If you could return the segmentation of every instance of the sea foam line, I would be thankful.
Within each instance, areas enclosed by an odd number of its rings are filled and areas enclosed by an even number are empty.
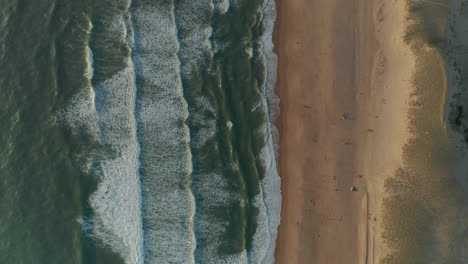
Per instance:
[[[279,115],[279,98],[275,95],[275,90],[277,74],[277,57],[273,50],[274,45],[272,40],[272,36],[274,28],[274,24],[276,19],[276,8],[274,0],[265,0],[264,4],[261,10],[261,21],[264,31],[261,37],[262,49],[264,63],[267,69],[266,74],[266,80],[265,87],[263,91],[263,96],[268,117],[268,125],[264,131],[264,135],[267,139],[267,144],[260,157],[265,163],[266,169],[265,176],[261,183],[263,196],[263,200],[265,205],[268,218],[268,224],[270,239],[269,245],[263,258],[261,263],[275,263],[274,257],[276,240],[280,221],[281,205],[281,180],[278,173],[276,155],[277,157],[278,133],[272,121]]]
[[[223,207],[230,203],[235,202],[242,204],[245,202],[240,194],[228,190],[229,184],[222,174],[198,168],[198,170],[192,173],[193,183],[192,187],[200,202],[198,205],[195,220],[195,233],[197,240],[197,248],[195,252],[195,259],[196,263],[216,264],[220,263],[239,264],[249,263],[247,250],[233,254],[221,254],[219,250],[223,243],[223,237],[226,233],[226,227],[230,223],[213,216],[211,212],[216,208]],[[189,80],[201,72],[213,73],[212,65],[214,56],[212,38],[213,33],[212,22],[213,13],[220,11],[212,0],[201,0],[197,1],[181,0],[176,4],[176,18],[178,30],[178,38],[182,47],[178,54],[183,64],[181,69],[182,77]],[[202,160],[206,159],[203,152],[199,152],[210,139],[216,135],[217,125],[216,117],[217,113],[215,109],[214,102],[210,102],[209,96],[196,94],[196,98],[192,98],[191,113],[190,111],[192,125],[197,128],[196,133],[192,135],[192,147],[198,154],[197,159]],[[204,84],[192,81],[188,89],[196,90],[201,88]],[[239,171],[238,163],[228,165]],[[225,10],[220,13],[227,12],[228,5]],[[233,125],[228,122],[225,126]],[[210,117],[206,118],[208,112]]]
[[[190,249],[191,258],[190,259],[191,263],[195,263],[196,237],[194,227],[194,220],[196,209],[195,197],[191,188],[192,180],[191,178],[193,173],[192,155],[190,147],[190,130],[187,124],[187,122],[189,115],[188,107],[188,103],[184,96],[184,93],[182,84],[182,80],[180,78],[180,91],[181,95],[184,105],[184,109],[186,113],[186,117],[184,121],[184,127],[187,132],[188,141],[186,144],[186,150],[189,154],[189,160],[190,172],[187,176],[187,183],[186,188],[188,193],[189,193],[191,205],[191,213],[189,217],[192,245]],[[172,5],[172,20],[174,24],[175,34],[177,42],[177,62],[179,66],[179,79],[182,75],[182,70],[180,57],[179,53],[180,49],[180,42],[178,36],[178,30],[176,25],[175,0],[173,0]]]
[[[130,59],[129,63],[132,69],[131,74],[131,78],[133,81],[133,86],[134,88],[132,101],[133,115],[133,124],[135,128],[135,132],[134,137],[136,144],[136,158],[137,156],[136,172],[139,183],[139,196],[140,198],[138,207],[140,208],[140,223],[141,229],[140,248],[138,253],[140,257],[141,261],[139,262],[143,263],[145,262],[144,249],[145,246],[143,236],[144,238],[143,221],[141,216],[142,212],[142,192],[141,177],[139,171],[141,164],[139,160],[140,155],[141,151],[140,143],[138,137],[138,126],[136,118],[136,104],[137,100],[138,88],[136,82],[136,77],[134,61]],[[133,27],[131,12],[129,12],[132,2],[133,1],[129,0],[126,13],[127,15],[126,22],[127,20],[127,29],[126,34],[131,52],[130,57],[131,59],[134,51],[135,37]]]
[[[195,210],[194,198],[190,188],[192,169],[190,145],[190,132],[186,122],[188,118],[188,107],[183,95],[182,84],[180,74],[180,62],[177,55],[179,48],[175,23],[173,2],[166,2],[158,5],[154,3],[142,3],[142,6],[134,5],[131,10],[136,37],[135,42],[135,50],[133,58],[137,68],[136,73],[142,84],[139,88],[142,95],[137,98],[138,110],[137,118],[143,148],[140,157],[142,163],[143,215],[145,258],[145,263],[194,263],[195,238],[193,230],[193,218]]]
[[[89,201],[94,211],[94,216],[91,220],[93,235],[114,249],[129,264],[140,264],[144,262],[143,247],[143,236],[141,210],[141,186],[139,174],[139,159],[140,147],[137,136],[135,113],[135,105],[137,89],[135,81],[135,74],[132,60],[128,56],[126,64],[122,70],[106,80],[96,84],[91,93],[98,129],[98,137],[101,143],[109,147],[115,153],[111,156],[107,155],[100,158],[99,165],[101,172],[97,189],[91,196]],[[127,40],[128,49],[131,49],[132,32],[128,17],[123,13],[118,17],[113,29],[118,34],[122,34],[123,41]],[[92,79],[92,64],[89,65],[87,73]],[[93,53],[89,48],[90,57]],[[91,64],[92,59],[88,59]]]
[[[206,263],[274,263],[274,246],[276,238],[281,200],[280,189],[280,182],[276,167],[274,136],[275,131],[271,121],[278,111],[278,101],[274,96],[274,87],[276,80],[276,56],[272,51],[271,37],[275,16],[275,7],[273,1],[266,1],[260,10],[265,33],[262,37],[262,51],[264,63],[268,71],[266,75],[267,84],[262,87],[262,96],[263,100],[260,104],[261,110],[268,114],[268,124],[259,130],[267,140],[266,146],[258,156],[266,168],[266,174],[261,183],[260,193],[252,201],[252,205],[259,209],[259,223],[254,238],[254,246],[249,252],[245,251],[236,255],[226,256],[218,256],[215,250],[220,246],[219,242],[211,240],[204,244],[203,249],[199,249],[197,260]],[[195,3],[188,1],[181,1],[186,8],[180,8],[189,11],[188,15],[182,11],[179,15],[179,27],[190,29],[195,34],[183,37],[184,49],[181,53],[185,66],[181,73],[190,77],[193,69],[202,62],[202,58],[213,56],[213,49],[217,49],[216,44],[214,48],[210,41],[212,28],[206,26],[200,18],[205,16],[199,14],[192,18],[193,10],[205,10],[208,6],[200,7],[202,5],[209,5],[211,12],[217,11],[223,14],[227,12],[228,6],[220,12],[218,5],[214,5],[212,1],[199,1]],[[206,239],[204,233],[216,230],[220,234],[225,231],[223,223],[216,223],[203,215],[197,215],[198,224],[197,237],[201,239]],[[192,176],[200,179],[209,178],[210,184],[222,186],[223,182],[221,176],[211,175],[210,177],[204,172],[197,172]],[[201,196],[208,197],[207,184],[200,184]],[[207,207],[217,199],[210,198],[206,199]],[[197,140],[196,145],[204,144],[207,140]],[[197,124],[202,125],[202,121],[194,120]],[[222,188],[216,188],[218,192],[222,192]],[[187,8],[189,4],[197,7]],[[205,134],[214,136],[214,132]],[[236,199],[229,195],[230,199]]]

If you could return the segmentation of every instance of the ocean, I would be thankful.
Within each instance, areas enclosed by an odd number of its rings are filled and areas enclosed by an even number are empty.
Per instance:
[[[1,176],[0,263],[124,263],[273,263],[281,206],[280,183],[276,164],[277,132],[271,122],[278,113],[278,100],[274,94],[276,75],[276,56],[273,52],[272,34],[275,17],[274,0],[82,0],[0,0],[0,77],[1,97],[0,170]]]

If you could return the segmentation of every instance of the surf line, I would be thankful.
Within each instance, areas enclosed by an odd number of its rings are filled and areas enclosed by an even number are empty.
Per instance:
[[[140,212],[139,219],[139,224],[141,228],[140,232],[139,243],[140,245],[138,254],[138,258],[135,264],[141,264],[145,263],[145,253],[144,230],[142,212],[143,214],[142,193],[142,183],[141,176],[139,172],[141,167],[140,156],[141,149],[140,142],[138,136],[138,126],[136,118],[136,106],[138,89],[136,81],[135,65],[133,59],[134,54],[135,50],[135,31],[132,20],[131,8],[133,1],[129,0],[126,7],[124,15],[124,19],[126,26],[126,32],[125,36],[130,49],[129,60],[129,66],[131,69],[131,73],[133,92],[133,96],[131,99],[132,115],[133,113],[132,120],[134,129],[134,133],[132,136],[136,146],[136,154],[135,152],[136,162],[135,169],[136,177],[138,180],[139,192],[138,207]]]
[[[186,151],[188,154],[188,159],[190,170],[187,174],[186,179],[187,184],[186,188],[190,198],[192,212],[190,214],[189,220],[190,224],[189,228],[191,232],[191,248],[190,257],[191,255],[190,263],[195,263],[196,237],[194,227],[196,208],[195,198],[191,186],[192,182],[193,168],[193,160],[191,148],[190,144],[190,128],[187,123],[189,116],[188,103],[184,95],[184,92],[182,78],[182,65],[180,54],[179,54],[181,45],[176,20],[175,0],[171,0],[171,15],[172,13],[171,21],[174,27],[175,38],[177,42],[177,49],[175,54],[177,59],[178,67],[178,73],[179,79],[178,81],[180,85],[179,90],[183,104],[185,114],[185,118],[183,123],[184,129],[182,130],[187,132],[186,138],[189,140],[185,145]]]
[[[275,88],[277,77],[277,57],[273,50],[274,45],[272,41],[272,37],[276,15],[276,4],[274,0],[264,0],[263,5],[260,9],[260,22],[263,32],[260,38],[261,47],[260,50],[266,69],[262,92],[263,97],[268,120],[266,130],[264,135],[267,139],[266,148],[268,154],[265,161],[266,167],[264,178],[261,182],[262,192],[262,199],[265,207],[267,218],[267,230],[270,240],[262,258],[261,263],[274,262],[274,253],[276,245],[277,231],[280,221],[281,204],[282,200],[281,195],[281,181],[278,173],[277,162],[277,151],[275,145],[278,144],[277,139],[278,137],[276,128],[274,125],[274,120],[279,113],[279,99],[275,93]]]
[[[168,257],[177,250],[175,247],[173,252],[162,252],[153,250],[159,240],[154,240],[154,235],[161,231],[144,223],[148,220],[154,220],[148,211],[147,203],[152,203],[159,197],[145,191],[148,187],[148,177],[162,177],[161,172],[155,172],[149,175],[140,173],[141,163],[145,158],[145,152],[141,153],[141,144],[144,140],[145,135],[139,133],[145,126],[145,118],[141,119],[141,115],[146,115],[147,109],[140,109],[138,103],[144,98],[139,98],[138,89],[145,91],[145,87],[138,87],[137,78],[143,68],[147,68],[151,65],[142,65],[148,60],[144,58],[144,48],[142,55],[140,52],[140,38],[147,34],[151,33],[146,30],[140,31],[139,25],[141,17],[139,17],[140,7],[135,7],[132,0],[127,1],[125,18],[127,31],[126,38],[131,51],[130,58],[132,73],[132,80],[134,89],[132,98],[133,116],[132,122],[134,122],[135,128],[135,132],[134,139],[138,147],[137,160],[137,176],[139,180],[140,194],[139,206],[140,210],[141,234],[140,239],[141,246],[138,253],[141,258],[137,263],[150,263]],[[189,114],[187,101],[183,95],[183,90],[181,78],[181,62],[178,54],[180,47],[175,19],[175,3],[171,0],[166,7],[169,15],[168,19],[171,35],[176,36],[176,49],[173,54],[177,64],[177,76],[173,86],[169,87],[174,94],[180,95],[182,104],[179,109],[182,114],[182,122],[183,126],[181,129],[184,140],[178,144],[182,144],[186,155],[186,166],[187,170],[184,174],[184,181],[187,185],[183,187],[184,193],[188,196],[191,210],[188,214],[188,228],[187,232],[190,242],[190,252],[187,252],[187,263],[194,263],[196,240],[194,231],[195,199],[191,189],[191,180],[193,167],[192,162],[192,156],[190,146],[190,132],[187,122]],[[162,211],[158,209],[159,213],[153,217],[162,218],[169,212]],[[156,161],[151,159],[149,163],[160,162],[167,162],[162,160]],[[157,208],[165,205],[152,204]],[[151,7],[145,10],[151,12]]]

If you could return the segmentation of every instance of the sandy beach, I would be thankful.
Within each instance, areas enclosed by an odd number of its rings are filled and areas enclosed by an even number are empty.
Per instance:
[[[280,155],[279,164],[282,181],[283,205],[276,254],[276,263],[310,263],[329,264],[377,263],[386,251],[381,240],[381,202],[384,196],[384,181],[402,165],[402,147],[408,140],[407,121],[410,81],[414,59],[408,46],[403,42],[402,33],[405,23],[405,7],[403,1],[354,0],[306,1],[302,0],[278,0],[278,18],[276,23],[275,44],[279,60],[278,91],[281,102],[281,113],[276,123],[280,131]]]

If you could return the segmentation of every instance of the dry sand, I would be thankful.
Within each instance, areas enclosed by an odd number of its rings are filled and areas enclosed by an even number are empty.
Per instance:
[[[380,205],[383,195],[383,180],[392,175],[402,162],[401,146],[407,142],[406,123],[413,59],[409,48],[403,43],[401,34],[404,23],[404,11],[402,1],[364,0],[277,0],[278,17],[275,29],[275,43],[279,61],[278,82],[279,96],[281,100],[281,113],[277,124],[280,131],[280,174],[282,178],[283,204],[275,262],[284,264],[305,263],[330,264],[376,263],[385,250],[380,239]],[[356,192],[349,190],[353,186],[358,187]]]

